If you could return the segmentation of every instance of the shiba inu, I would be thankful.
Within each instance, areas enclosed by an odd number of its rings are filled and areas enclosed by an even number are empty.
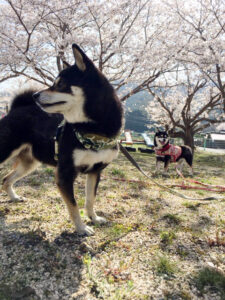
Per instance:
[[[93,229],[82,222],[74,195],[73,184],[79,173],[87,173],[86,188],[86,199],[85,208],[90,219],[95,223],[102,223],[107,221],[102,217],[97,216],[94,210],[94,203],[101,172],[111,161],[117,157],[118,151],[117,138],[121,131],[123,115],[122,105],[112,86],[103,74],[97,69],[93,63],[77,44],[73,44],[72,48],[76,64],[70,65],[64,61],[64,68],[59,74],[51,88],[37,92],[29,91],[21,94],[14,99],[8,115],[0,121],[0,163],[10,158],[15,157],[15,169],[3,179],[3,188],[13,200],[18,197],[13,190],[12,185],[20,178],[26,175],[37,167],[42,162],[56,167],[56,182],[60,192],[66,204],[72,221],[78,233],[90,235],[94,233]],[[54,138],[58,125],[64,118],[64,124],[58,133],[57,154]]]
[[[192,149],[188,146],[184,145],[180,146],[177,146],[170,144],[169,140],[169,136],[167,132],[165,131],[157,131],[154,137],[154,146],[156,157],[156,171],[159,171],[159,166],[160,162],[164,162],[164,171],[167,172],[170,163],[178,163],[177,166],[182,172],[183,164],[185,160],[191,169],[191,174],[193,174],[193,170],[192,166],[193,158]]]

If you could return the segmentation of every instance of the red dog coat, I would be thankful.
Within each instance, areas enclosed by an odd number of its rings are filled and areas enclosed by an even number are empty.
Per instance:
[[[155,151],[156,155],[160,156],[164,156],[167,155],[171,156],[171,160],[172,162],[176,162],[177,160],[180,156],[182,151],[181,147],[169,144],[167,146],[161,149],[155,149]]]

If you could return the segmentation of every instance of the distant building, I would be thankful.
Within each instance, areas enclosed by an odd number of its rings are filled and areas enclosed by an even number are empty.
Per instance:
[[[211,133],[207,133],[205,137],[204,147],[208,148],[221,149],[225,149],[225,131],[223,132],[217,133],[213,132]]]
[[[222,132],[223,133],[224,132],[225,134],[225,122],[221,123],[216,127],[216,132]]]

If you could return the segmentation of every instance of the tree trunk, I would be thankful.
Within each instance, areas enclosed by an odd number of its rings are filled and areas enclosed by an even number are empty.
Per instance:
[[[191,131],[191,130],[186,129],[186,132],[184,134],[184,139],[183,137],[184,143],[184,144],[191,147],[193,152],[194,152],[194,136],[192,132]]]
[[[175,132],[172,130],[167,131],[169,132],[170,137],[175,138],[181,138],[183,140],[183,144],[191,147],[194,154],[194,135],[191,129],[186,128],[185,132],[181,131],[177,132]]]

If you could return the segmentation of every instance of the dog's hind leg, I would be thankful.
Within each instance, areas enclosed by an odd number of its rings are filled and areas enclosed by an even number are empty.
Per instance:
[[[65,202],[71,219],[75,227],[78,234],[82,234],[92,235],[94,234],[94,230],[90,227],[84,224],[81,219],[78,206],[74,197],[73,183],[75,178],[74,170],[63,167],[64,168],[57,169],[56,179],[58,188]]]
[[[186,157],[186,162],[187,164],[190,168],[190,172],[192,176],[194,175],[193,168],[193,158],[192,157],[188,157],[187,159]]]
[[[15,159],[14,166],[14,170],[4,177],[3,181],[3,185],[2,187],[6,192],[12,201],[24,200],[23,199],[23,198],[18,196],[15,192],[13,188],[13,184],[21,178],[30,173],[40,164],[38,161],[33,158],[32,153],[31,147],[28,147],[24,149],[13,159]]]
[[[97,190],[100,179],[100,172],[94,172],[96,173],[91,173],[87,174],[86,183],[86,199],[85,206],[88,217],[96,224],[97,223],[99,224],[106,223],[106,219],[102,217],[96,215],[95,211],[94,210],[94,206]]]
[[[178,168],[180,172],[182,172],[185,161],[184,159],[180,159],[177,164],[176,168]]]

